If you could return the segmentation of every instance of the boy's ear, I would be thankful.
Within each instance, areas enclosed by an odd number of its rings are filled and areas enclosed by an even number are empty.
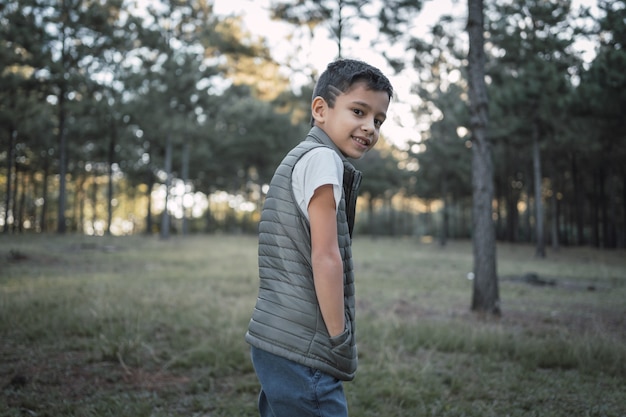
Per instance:
[[[313,119],[317,122],[322,123],[325,121],[328,105],[326,101],[320,96],[316,96],[313,100],[311,106],[311,110]]]

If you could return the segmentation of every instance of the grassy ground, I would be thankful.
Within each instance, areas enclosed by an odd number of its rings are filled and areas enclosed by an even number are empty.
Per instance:
[[[49,236],[0,236],[0,416],[131,416],[254,416],[258,386],[243,338],[256,295],[256,241],[254,237],[211,236],[163,241],[146,237],[102,238]],[[408,239],[401,240],[357,238],[354,248],[357,282],[360,365],[356,380],[345,385],[352,416],[563,416],[626,416],[626,253],[622,251],[598,251],[586,248],[550,252],[546,260],[535,260],[532,247],[505,245],[497,247],[503,315],[499,320],[470,314],[471,282],[466,277],[472,266],[470,242],[452,242],[445,248]],[[545,285],[531,285],[522,278],[532,273]]]

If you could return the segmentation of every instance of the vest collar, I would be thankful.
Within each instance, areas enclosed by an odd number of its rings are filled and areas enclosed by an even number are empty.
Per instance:
[[[343,162],[348,162],[347,159],[331,139],[322,129],[317,126],[313,126],[309,132],[307,136],[307,140],[308,140],[323,144],[332,149],[339,155]]]

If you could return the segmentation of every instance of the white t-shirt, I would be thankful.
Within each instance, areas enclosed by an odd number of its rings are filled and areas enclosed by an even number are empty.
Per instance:
[[[309,219],[308,208],[309,203],[316,189],[323,185],[332,184],[335,198],[335,204],[337,209],[341,198],[343,179],[343,163],[341,159],[334,150],[326,147],[318,147],[306,153],[296,164],[293,171],[292,180],[292,186],[295,198],[300,208],[308,220]]]

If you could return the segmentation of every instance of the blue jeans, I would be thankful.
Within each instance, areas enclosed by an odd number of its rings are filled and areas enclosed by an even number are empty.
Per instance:
[[[252,346],[251,351],[252,361],[258,378],[261,384],[261,390],[258,404],[260,416],[265,417],[348,417],[347,405],[342,382],[334,377],[323,372],[272,354]]]

